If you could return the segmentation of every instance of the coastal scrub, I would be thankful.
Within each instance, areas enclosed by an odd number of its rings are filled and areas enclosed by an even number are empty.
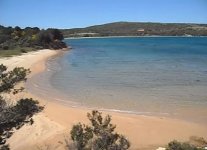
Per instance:
[[[12,136],[13,132],[14,129],[18,130],[20,128],[26,123],[28,123],[33,124],[34,120],[33,122],[32,116],[37,113],[41,111],[43,107],[38,105],[38,101],[34,100],[31,98],[23,98],[19,100],[13,100],[13,103],[9,103],[10,99],[7,98],[3,95],[7,94],[11,94],[15,95],[24,90],[24,88],[23,87],[17,88],[14,87],[21,82],[25,82],[27,78],[26,77],[30,72],[30,70],[21,67],[17,67],[10,71],[7,70],[7,67],[2,64],[0,66],[0,149],[9,149],[9,146],[4,144],[6,144],[6,140]]]

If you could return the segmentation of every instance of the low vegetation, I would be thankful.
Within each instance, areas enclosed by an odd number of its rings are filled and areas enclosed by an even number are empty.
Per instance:
[[[25,77],[31,72],[27,69],[25,69],[21,67],[14,68],[13,70],[9,71],[8,72],[7,67],[1,64],[0,67],[0,148],[1,150],[5,150],[9,149],[9,145],[5,145],[6,143],[6,139],[12,136],[13,132],[14,129],[18,130],[20,128],[26,123],[28,123],[33,124],[33,120],[32,117],[35,113],[39,112],[44,108],[38,105],[38,101],[36,101],[31,98],[26,98],[18,100],[13,100],[13,103],[9,103],[10,100],[5,98],[4,94],[17,94],[25,89],[21,87],[19,88],[15,88],[16,85],[21,82],[25,82],[27,78]]]
[[[115,131],[116,126],[112,124],[111,123],[111,117],[108,115],[103,118],[101,112],[94,110],[93,110],[91,114],[89,113],[88,112],[87,116],[90,122],[90,125],[87,125],[79,123],[73,126],[71,132],[70,131],[71,138],[73,142],[71,145],[68,141],[67,144],[68,149],[87,150],[126,150],[130,148],[130,143],[124,136],[117,133]],[[175,140],[168,143],[167,147],[162,149],[171,150],[205,150],[205,147],[207,147],[207,142],[204,138],[200,137],[192,136],[188,142],[179,142]]]
[[[168,146],[166,150],[205,150],[205,148],[204,147],[200,147],[189,143],[187,142],[181,143],[183,142],[179,142],[175,140],[173,141],[169,143],[168,142]]]
[[[87,150],[125,150],[129,149],[130,145],[129,141],[122,135],[119,134],[115,132],[116,125],[111,124],[111,117],[108,115],[103,118],[101,113],[97,111],[92,111],[92,113],[87,115],[91,123],[90,125],[87,125],[79,123],[73,126],[73,127],[70,133],[71,133],[71,138],[74,142],[73,145],[69,145],[67,149]]]
[[[63,36],[59,29],[53,29],[41,30],[37,27],[31,28],[32,27],[27,27],[24,29],[19,28],[21,27],[16,26],[15,28],[9,27],[0,26],[0,55],[7,56],[15,54],[24,53],[34,50],[47,48],[48,49],[58,49],[65,48],[66,44],[61,40],[63,40]]]

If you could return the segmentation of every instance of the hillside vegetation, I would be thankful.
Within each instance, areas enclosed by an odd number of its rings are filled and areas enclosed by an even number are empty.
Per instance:
[[[84,28],[64,29],[60,30],[63,32],[64,37],[83,37],[104,36],[148,36],[152,35],[171,36],[191,36],[189,35],[196,36],[207,36],[207,24],[194,24],[174,23],[148,23],[128,22],[114,22],[116,23],[111,23],[100,25],[92,26]]]
[[[66,48],[66,43],[62,42],[63,38],[63,36],[61,32],[57,29],[53,29],[41,30],[37,27],[31,28],[32,27],[27,27],[24,29],[19,28],[21,27],[16,26],[15,28],[9,27],[0,26],[0,55],[8,54],[17,54],[23,52],[27,52],[32,50],[48,48],[46,49],[57,49]]]

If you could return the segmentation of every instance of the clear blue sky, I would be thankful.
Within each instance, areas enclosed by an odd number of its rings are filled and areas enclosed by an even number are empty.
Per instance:
[[[55,27],[56,28],[68,28],[81,27],[112,22],[121,21],[146,22],[166,22],[173,23],[171,22],[182,23],[207,23],[207,0],[0,0],[0,24],[6,26],[17,26],[17,25],[21,27],[32,26],[32,27],[37,26],[41,28]]]

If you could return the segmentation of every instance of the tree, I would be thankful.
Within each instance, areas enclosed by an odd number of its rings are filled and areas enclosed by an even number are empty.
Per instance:
[[[17,26],[15,28],[9,27],[0,26],[0,50],[5,50],[18,48],[24,48],[31,47],[35,49],[41,49],[45,48],[54,49],[59,49],[67,47],[65,43],[61,40],[63,40],[63,34],[57,29],[53,29],[41,30],[37,27],[27,27],[23,29]]]
[[[15,40],[16,39],[18,39],[20,37],[22,36],[22,32],[23,30],[18,26],[17,25],[14,29]],[[17,37],[18,37],[18,38],[17,38]]]
[[[79,123],[76,125],[74,125],[70,133],[71,134],[71,138],[74,142],[75,146],[78,150],[84,150],[88,149],[95,150],[125,150],[129,149],[130,145],[129,141],[122,135],[119,134],[114,132],[116,127],[116,126],[110,123],[111,121],[111,116],[108,115],[104,118],[102,117],[102,113],[95,110],[90,114],[89,112],[87,115],[91,123],[89,126],[84,124]]]
[[[17,25],[14,29],[16,30],[14,31],[22,31],[22,29],[18,26]]]
[[[48,29],[46,30],[41,30],[38,35],[37,42],[39,44],[43,46],[43,48],[59,49],[67,47],[65,43],[61,41],[63,40],[63,36],[61,32],[57,29]]]
[[[60,41],[64,39],[63,35],[60,30],[56,29],[48,29],[48,31],[50,31],[53,36],[53,40],[60,40]]]
[[[0,37],[0,44],[5,42],[10,39],[10,35],[5,34],[1,34]]]
[[[38,35],[38,40],[37,38],[38,43],[39,43],[45,48],[49,48],[50,43],[53,41],[53,37],[51,33],[47,30],[41,30]]]
[[[0,147],[0,150],[9,150],[10,149],[8,145],[2,145],[4,146]]]
[[[32,27],[34,28],[30,27],[27,27],[23,30],[27,33],[26,34],[31,36],[40,32],[40,29],[37,27]]]

